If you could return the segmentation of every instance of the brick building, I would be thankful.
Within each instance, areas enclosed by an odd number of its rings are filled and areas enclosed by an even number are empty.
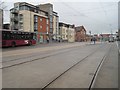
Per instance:
[[[42,10],[48,12],[48,16],[50,23],[50,28],[49,26],[50,31],[49,38],[50,36],[50,41],[52,41],[52,39],[58,39],[59,37],[58,33],[59,35],[59,26],[58,28],[59,24],[59,17],[57,12],[53,11],[53,4],[49,3],[44,4],[36,5]]]
[[[76,33],[75,37],[75,41],[80,42],[86,41],[86,28],[85,30],[84,26],[77,26],[79,27],[75,27],[75,31]]]
[[[109,38],[111,34],[100,34],[99,36],[101,40],[102,38],[102,41],[109,41]]]

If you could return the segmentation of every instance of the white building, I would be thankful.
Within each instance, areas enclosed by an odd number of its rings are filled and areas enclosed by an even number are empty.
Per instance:
[[[61,38],[63,41],[74,42],[75,40],[75,30],[74,25],[67,24],[63,23],[59,23],[59,29]]]
[[[59,40],[59,36],[60,38],[59,33],[59,17],[57,13],[55,12],[53,12],[53,39],[55,40]]]

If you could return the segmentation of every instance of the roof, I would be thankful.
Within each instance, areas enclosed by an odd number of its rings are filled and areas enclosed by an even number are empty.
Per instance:
[[[33,5],[26,2],[15,2],[17,3],[13,3],[15,4],[19,3],[19,6],[24,6],[25,5],[33,8],[45,13],[47,14],[49,13],[45,11],[40,9],[38,6]],[[16,7],[14,7],[10,9],[10,11],[14,9]]]
[[[107,37],[108,37],[112,34],[100,34],[100,36]]]
[[[53,11],[53,15],[57,17],[59,17],[57,12]]]
[[[83,29],[84,29],[86,33],[86,28],[85,30],[84,26],[77,26],[79,27],[75,27],[75,31],[78,32],[82,30]]]
[[[74,28],[74,25],[68,24],[61,22],[59,22],[59,26],[63,26],[64,24],[65,27],[69,27]]]

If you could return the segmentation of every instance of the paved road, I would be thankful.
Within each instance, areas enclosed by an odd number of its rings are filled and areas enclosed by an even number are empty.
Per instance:
[[[118,53],[117,46],[113,44],[107,57],[103,64],[99,73],[97,77],[96,82],[94,86],[96,88],[102,88],[100,87],[105,88],[114,88],[118,87]]]
[[[42,88],[46,86],[52,88],[57,87],[64,88],[62,87],[69,88],[88,88],[95,73],[96,69],[103,58],[110,49],[111,47],[115,45],[116,44],[112,44],[102,43],[103,44],[98,43],[95,45],[91,45],[87,43],[72,43],[70,44],[65,44],[54,46],[51,45],[51,46],[44,48],[39,47],[26,49],[25,51],[25,49],[9,50],[7,51],[6,49],[3,53],[3,66],[4,68],[2,70],[3,74],[2,78],[3,84],[3,88]],[[58,77],[59,76],[61,76],[49,85],[48,84]],[[118,77],[116,74],[112,77]],[[113,85],[113,87],[117,87],[117,85]],[[115,49],[116,52],[116,48],[112,48]],[[70,69],[68,68],[73,67]],[[116,83],[116,78],[115,81]]]

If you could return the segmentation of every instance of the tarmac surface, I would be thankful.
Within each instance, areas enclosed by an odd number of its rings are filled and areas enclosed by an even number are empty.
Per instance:
[[[3,64],[2,71],[2,78],[3,88],[43,88],[47,86],[46,88],[89,88],[91,81],[92,80],[96,70],[102,59],[106,56],[106,58],[103,63],[95,81],[94,87],[97,88],[103,88],[101,87],[110,88],[118,88],[118,49],[116,43],[98,43],[94,44],[86,43],[64,43],[60,44],[56,44],[52,45],[52,44],[44,46],[37,46],[27,47],[27,49],[25,49],[26,47],[11,48],[7,48],[3,50],[3,59],[1,63]],[[108,82],[110,83],[105,83]]]

